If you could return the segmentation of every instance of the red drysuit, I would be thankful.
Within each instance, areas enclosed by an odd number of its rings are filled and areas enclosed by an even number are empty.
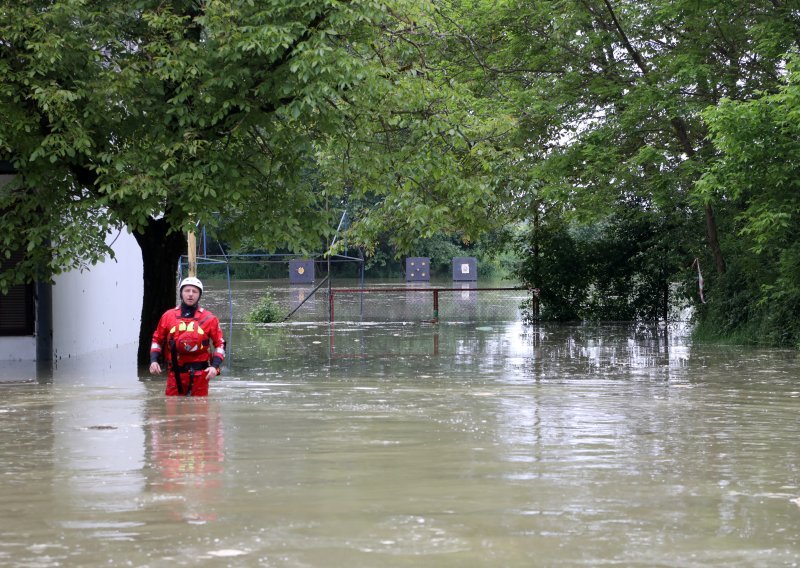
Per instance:
[[[210,366],[216,367],[219,373],[219,367],[225,357],[225,344],[218,318],[210,311],[200,307],[185,307],[172,308],[163,314],[153,335],[150,354],[152,362],[157,361],[162,354],[168,367],[166,395],[207,396],[209,382],[205,370]],[[176,382],[175,363],[180,369],[180,386]]]

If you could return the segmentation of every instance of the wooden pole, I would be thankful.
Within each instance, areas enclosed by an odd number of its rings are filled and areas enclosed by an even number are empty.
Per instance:
[[[197,273],[197,249],[195,232],[189,232],[187,237],[188,249],[188,276],[192,277],[196,277]]]

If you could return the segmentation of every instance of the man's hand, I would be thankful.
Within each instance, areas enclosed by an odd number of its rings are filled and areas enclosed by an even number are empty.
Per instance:
[[[209,366],[205,371],[207,375],[207,379],[210,380],[217,376],[218,374],[217,370],[214,366]]]
[[[150,364],[149,371],[152,374],[159,374],[163,371],[162,370],[158,362],[154,362]]]

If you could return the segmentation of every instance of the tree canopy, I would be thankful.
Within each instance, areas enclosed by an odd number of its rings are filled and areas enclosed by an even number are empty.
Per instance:
[[[800,20],[795,6],[782,0],[536,0],[326,0],[69,2],[1,0],[0,5],[0,160],[10,160],[20,175],[0,190],[0,240],[5,251],[28,251],[18,268],[0,273],[0,287],[92,264],[110,252],[104,241],[109,227],[128,226],[143,248],[146,288],[143,331],[166,304],[146,295],[169,297],[183,233],[198,223],[221,230],[227,242],[249,239],[272,248],[318,249],[344,207],[351,213],[350,239],[368,248],[384,238],[401,250],[440,231],[460,233],[466,241],[495,226],[526,221],[531,231],[519,247],[528,257],[521,274],[534,287],[544,284],[541,267],[570,272],[563,255],[580,253],[584,259],[583,286],[609,293],[609,302],[583,302],[601,314],[664,314],[656,305],[676,280],[688,279],[695,258],[716,269],[708,280],[719,296],[700,311],[701,318],[729,312],[734,290],[746,281],[753,307],[797,296],[795,236],[794,162],[797,72],[786,55],[800,46]],[[566,287],[561,314],[586,314]],[[638,290],[628,303],[610,301],[621,290]],[[609,265],[629,269],[611,275]],[[597,254],[611,246],[618,254]]]
[[[715,107],[710,107],[704,115],[709,125],[711,139],[719,152],[719,158],[704,174],[698,186],[706,193],[725,196],[735,206],[731,246],[737,253],[731,272],[718,281],[718,301],[705,308],[702,328],[704,333],[714,336],[733,336],[741,341],[800,346],[800,233],[800,201],[798,165],[800,161],[800,66],[796,55],[790,59],[785,78],[778,89],[744,101],[724,100]]]
[[[0,192],[0,237],[5,251],[25,250],[25,261],[0,275],[0,288],[30,278],[48,279],[64,269],[84,267],[112,253],[104,241],[109,228],[124,225],[139,239],[145,262],[145,302],[140,343],[173,296],[174,265],[183,243],[182,233],[199,223],[212,228],[226,218],[227,239],[254,238],[273,247],[312,248],[335,227],[333,220],[348,199],[366,201],[353,231],[367,239],[382,227],[395,226],[399,243],[424,227],[428,231],[486,217],[485,208],[494,197],[475,146],[492,135],[495,121],[468,116],[467,94],[426,68],[424,55],[413,38],[428,15],[424,5],[403,0],[318,0],[122,2],[113,0],[95,3],[37,1],[2,4],[0,27],[0,158],[11,162],[19,175]],[[449,199],[461,192],[464,197],[455,207]]]
[[[566,278],[558,280],[559,271],[566,268],[576,282],[584,276],[583,290],[616,297],[619,285],[607,280],[607,268],[590,275],[593,260],[603,257],[610,242],[617,242],[617,263],[632,270],[626,277],[629,291],[658,271],[661,289],[689,277],[694,258],[715,269],[706,284],[719,286],[715,304],[730,314],[729,291],[721,286],[730,265],[740,268],[746,255],[740,239],[746,235],[788,237],[794,227],[786,215],[794,200],[780,206],[781,192],[753,187],[761,181],[785,187],[795,172],[780,163],[792,157],[783,150],[764,162],[774,143],[788,150],[792,134],[785,126],[776,128],[785,138],[764,140],[762,156],[741,152],[738,170],[730,153],[736,139],[744,146],[751,132],[738,130],[731,122],[764,111],[764,95],[781,98],[781,112],[790,113],[789,90],[782,88],[786,75],[787,52],[798,48],[800,20],[793,4],[776,0],[741,2],[710,0],[566,0],[539,2],[473,0],[437,3],[437,15],[451,30],[442,47],[448,61],[458,63],[459,77],[477,96],[494,103],[515,118],[517,158],[507,179],[532,220],[522,275],[532,285],[562,296],[550,298],[550,305],[578,318],[583,309]],[[618,238],[625,226],[627,237],[650,243],[648,251],[624,246]],[[756,288],[771,279],[762,271],[753,269],[746,278]],[[742,167],[744,160],[759,160],[762,176],[749,177],[754,166]],[[642,253],[659,260],[657,269],[650,260],[636,268]],[[579,255],[581,240],[591,247]],[[647,232],[636,237],[637,229],[650,226]],[[702,318],[713,308],[705,307],[699,311]],[[775,109],[778,99],[767,99]]]

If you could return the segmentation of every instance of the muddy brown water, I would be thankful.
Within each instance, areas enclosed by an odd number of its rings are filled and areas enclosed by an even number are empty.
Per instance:
[[[122,349],[58,363],[49,379],[3,376],[0,410],[0,566],[255,566],[286,567],[459,566],[796,566],[800,561],[800,453],[799,449],[800,361],[794,351],[693,345],[682,325],[661,329],[618,325],[525,327],[518,321],[389,322],[344,320],[333,325],[309,319],[270,326],[245,325],[236,319],[225,324],[232,350],[229,365],[206,399],[164,398],[162,380],[139,376],[129,363],[133,351]],[[238,309],[252,301],[251,291],[237,294]],[[224,316],[227,304],[220,300],[213,308]]]

